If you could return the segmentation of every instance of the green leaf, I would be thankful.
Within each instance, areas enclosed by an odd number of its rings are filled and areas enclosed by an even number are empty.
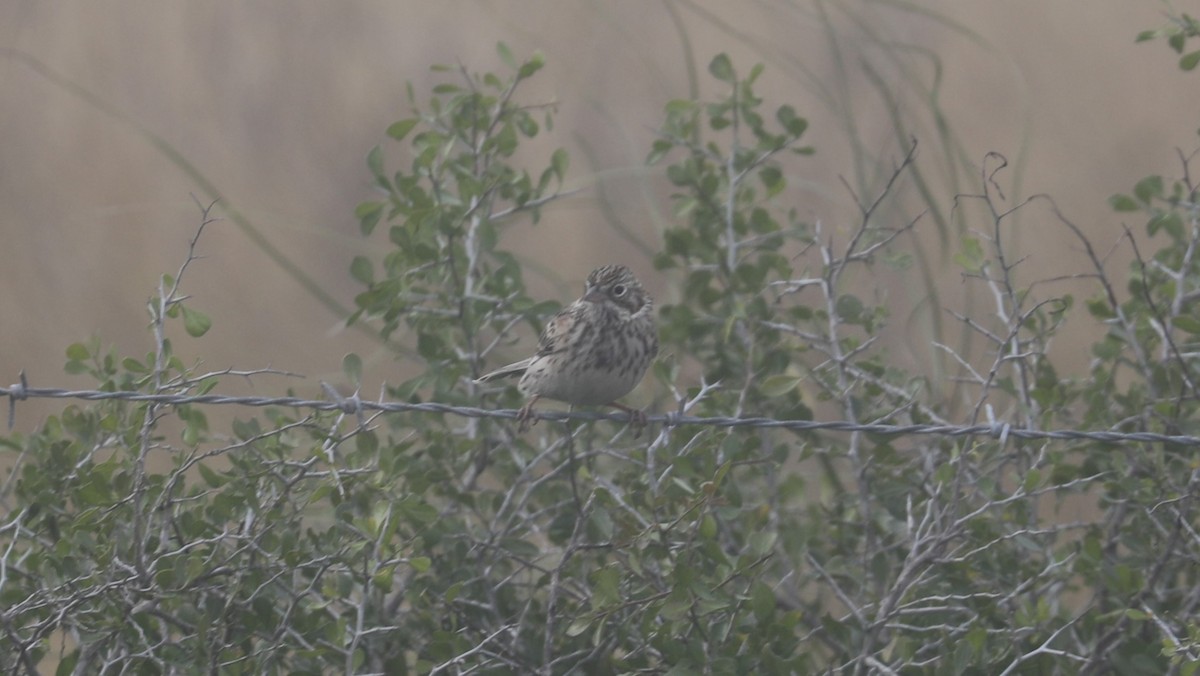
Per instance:
[[[761,384],[759,388],[762,395],[772,399],[780,397],[794,390],[801,382],[802,378],[786,374],[775,374],[766,378]]]
[[[859,323],[862,319],[864,307],[861,301],[855,296],[849,294],[838,297],[835,305],[838,317],[849,323]]]
[[[431,361],[435,361],[441,358],[444,352],[445,342],[442,337],[431,333],[423,332],[418,335],[418,353],[427,360]]]
[[[370,286],[373,282],[373,270],[370,260],[363,256],[356,256],[352,261],[350,270],[352,278],[365,285]]]
[[[432,562],[431,557],[421,556],[409,558],[408,562],[412,567],[415,570],[420,573],[425,573],[431,568]]]
[[[1138,211],[1140,208],[1139,204],[1130,196],[1122,194],[1118,194],[1110,197],[1108,201],[1113,210],[1119,212],[1129,212]]]
[[[343,358],[342,366],[343,372],[347,377],[350,382],[356,386],[361,383],[362,375],[362,359],[355,353],[351,352],[346,354]]]
[[[982,268],[984,257],[982,246],[977,238],[967,237],[962,240],[962,248],[959,253],[954,255],[953,260],[966,271],[970,273],[978,273]]]
[[[687,616],[692,606],[692,599],[681,586],[676,586],[671,592],[663,604],[660,609],[660,613],[666,620],[675,621],[682,619]]]
[[[664,110],[668,116],[690,116],[697,110],[698,104],[694,101],[686,99],[672,99],[665,105]]]
[[[756,580],[751,589],[751,595],[750,605],[756,619],[761,623],[768,621],[776,610],[777,602],[775,595],[771,590],[769,586],[760,580]]]
[[[512,69],[516,69],[517,65],[516,61],[509,47],[503,42],[497,42],[496,50],[503,64]]]
[[[361,453],[369,455],[373,455],[377,452],[379,445],[378,436],[370,429],[359,432],[355,437],[355,449]]]
[[[1176,327],[1192,335],[1200,335],[1200,319],[1188,316],[1180,316],[1175,319],[1174,323]]]
[[[208,316],[200,312],[181,305],[185,330],[192,337],[201,337],[212,327],[212,321]]]
[[[196,466],[203,480],[211,487],[215,488],[222,485],[227,481],[224,477],[209,467],[204,463],[198,463]]]
[[[1027,492],[1032,492],[1037,489],[1040,483],[1041,483],[1042,475],[1040,471],[1036,469],[1031,469],[1027,471],[1022,483],[1023,489]]]
[[[523,135],[531,138],[537,135],[539,130],[539,126],[534,118],[528,115],[523,115],[515,118],[516,125]]]
[[[1108,298],[1096,298],[1086,302],[1086,306],[1090,314],[1097,319],[1104,320],[1110,319],[1116,316],[1107,299]]]
[[[612,539],[614,530],[614,523],[607,509],[598,506],[588,517],[588,533],[594,540],[601,541],[609,541]]]
[[[808,125],[807,120],[798,116],[793,108],[789,105],[784,105],[779,108],[775,116],[779,122],[788,132],[792,136],[798,138],[804,133]]]
[[[1195,69],[1198,64],[1200,64],[1200,50],[1198,50],[1187,54],[1180,58],[1179,63],[1180,68],[1185,71],[1190,71]]]
[[[231,425],[236,438],[243,440],[247,440],[261,434],[262,430],[257,418],[244,421],[236,418]]]
[[[663,140],[657,140],[653,143],[651,152],[643,162],[648,166],[653,165],[660,161],[674,146],[670,142]]]
[[[367,164],[368,168],[374,177],[381,180],[386,181],[384,173],[384,158],[382,148],[377,145],[370,150],[367,157]]]
[[[67,654],[59,663],[55,672],[56,676],[69,676],[75,672],[80,656],[80,651],[76,649]],[[44,663],[41,668],[45,668]]]
[[[778,537],[778,531],[759,531],[750,535],[748,543],[752,554],[756,556],[762,556],[767,554],[773,549]]]
[[[411,519],[419,523],[433,523],[438,517],[438,509],[419,499],[410,497],[400,500],[396,504],[402,514]]]
[[[388,593],[392,590],[395,579],[395,564],[382,566],[376,570],[371,577],[372,585],[376,587],[384,593]]]
[[[383,214],[384,204],[380,202],[363,202],[356,207],[355,212],[360,222],[360,230],[364,236],[369,236],[377,225]]]
[[[560,148],[553,152],[551,159],[551,167],[560,184],[563,180],[569,165],[569,155],[565,150]]]
[[[74,495],[75,498],[83,504],[90,506],[103,506],[111,504],[111,487],[109,483],[98,478],[95,478],[80,485]]]
[[[593,615],[583,615],[573,620],[567,628],[566,633],[567,637],[576,637],[588,631],[594,620]]]
[[[76,342],[67,347],[66,355],[69,359],[77,361],[84,361],[90,358],[91,354],[87,347],[82,343]]]
[[[1184,233],[1182,220],[1179,213],[1173,211],[1156,214],[1147,223],[1147,233],[1152,236],[1156,234],[1161,230],[1166,230],[1171,237],[1177,239],[1182,239]]]
[[[403,140],[419,122],[419,119],[411,118],[395,122],[385,130],[388,136],[398,141]]]
[[[778,167],[772,166],[766,166],[759,171],[759,178],[767,189],[767,197],[772,197],[781,192],[786,185],[781,171]]]
[[[727,54],[721,53],[712,59],[709,65],[709,73],[722,82],[733,83],[737,80],[733,69],[732,64]]]
[[[591,603],[594,608],[599,609],[618,604],[621,600],[619,591],[620,573],[615,567],[610,566],[596,571],[591,575],[592,593]]]
[[[198,386],[194,389],[195,394],[200,395],[208,394],[210,392],[219,384],[219,380],[216,376],[203,379]]]
[[[1163,182],[1161,176],[1150,176],[1143,179],[1136,184],[1134,188],[1134,193],[1138,200],[1144,204],[1149,205],[1153,198],[1161,197],[1163,189]]]
[[[522,65],[518,72],[518,78],[523,79],[530,77],[543,67],[545,63],[545,59],[540,51],[535,51],[531,58]]]
[[[1177,53],[1183,54],[1182,53],[1186,38],[1185,34],[1181,31],[1168,36],[1168,45]]]

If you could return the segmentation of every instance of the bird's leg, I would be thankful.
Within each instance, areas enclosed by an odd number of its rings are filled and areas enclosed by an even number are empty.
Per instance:
[[[609,405],[630,415],[630,424],[634,432],[634,438],[638,438],[647,424],[647,417],[644,411],[639,409],[631,408],[617,402],[611,402]]]
[[[518,412],[516,419],[518,423],[518,432],[523,433],[538,422],[538,418],[534,414],[533,407],[540,397],[537,395],[533,395],[530,399]]]

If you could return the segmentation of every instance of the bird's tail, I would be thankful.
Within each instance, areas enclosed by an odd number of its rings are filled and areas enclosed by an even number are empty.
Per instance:
[[[523,375],[527,369],[531,361],[529,358],[506,366],[483,375],[473,382],[479,384],[506,377]]]

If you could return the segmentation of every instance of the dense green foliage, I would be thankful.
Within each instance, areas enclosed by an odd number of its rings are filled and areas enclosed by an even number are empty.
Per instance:
[[[1200,650],[1196,447],[1150,443],[1018,439],[1007,435],[911,436],[654,425],[639,437],[619,421],[546,421],[522,435],[511,420],[419,412],[372,415],[275,407],[214,430],[201,406],[115,400],[70,404],[34,434],[0,438],[15,470],[0,487],[0,669],[23,674],[57,661],[60,673],[569,673],[1053,673],[1194,671]],[[955,400],[891,359],[896,296],[875,280],[907,276],[922,218],[891,206],[913,167],[911,150],[873,195],[859,195],[856,223],[812,224],[797,214],[788,172],[820,149],[801,145],[808,124],[790,104],[769,108],[754,92],[761,66],[743,74],[722,54],[710,62],[715,101],[670,101],[647,163],[666,168],[675,218],[652,261],[630,261],[643,275],[655,268],[673,287],[660,312],[662,355],[643,388],[656,410],[695,415],[904,424],[993,422],[1018,428],[1197,434],[1200,217],[1187,163],[1182,179],[1150,177],[1112,201],[1116,211],[1145,216],[1131,270],[1115,277],[1080,230],[1041,200],[1004,207],[1002,157],[988,156],[986,184],[957,202],[983,205],[954,258],[968,282],[987,292],[991,308],[948,308],[983,347],[968,355],[935,344],[955,365]],[[539,56],[520,63],[501,47],[504,75],[450,69],[427,101],[410,91],[414,113],[386,130],[390,141],[367,158],[381,196],[357,208],[362,230],[386,254],[354,260],[350,272],[363,286],[352,321],[377,327],[410,375],[388,393],[394,400],[512,408],[521,402],[512,384],[476,386],[471,379],[521,352],[557,304],[532,299],[505,228],[559,197],[569,162],[560,149],[536,172],[522,168],[522,143],[552,128],[553,109],[522,104],[521,87],[543,65]],[[67,371],[93,376],[99,390],[207,394],[233,373],[200,373],[177,356],[162,327],[173,320],[200,337],[211,323],[181,292],[183,272],[167,278],[151,307],[155,352],[122,359],[94,341],[69,347]],[[1052,294],[1005,244],[1004,228],[1017,211],[1075,233],[1093,296],[1083,303]],[[1082,307],[1096,331],[1088,379],[1064,379],[1049,357],[1054,339]],[[345,363],[352,380],[362,367],[353,355]]]

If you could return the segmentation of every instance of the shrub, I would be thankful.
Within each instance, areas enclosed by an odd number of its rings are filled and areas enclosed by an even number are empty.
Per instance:
[[[506,225],[560,197],[569,157],[559,149],[533,173],[514,164],[520,144],[552,126],[552,108],[521,103],[521,85],[540,70],[540,56],[519,62],[502,46],[507,76],[449,69],[429,100],[387,130],[391,145],[371,151],[367,164],[383,196],[357,208],[364,236],[387,239],[385,256],[355,259],[350,272],[363,286],[350,321],[375,326],[409,371],[388,393],[402,411],[385,413],[350,398],[319,408],[289,399],[214,431],[202,406],[231,372],[204,373],[178,356],[162,328],[175,320],[199,338],[211,323],[180,290],[187,264],[164,282],[150,309],[156,350],[143,358],[119,357],[94,340],[69,347],[67,371],[92,376],[101,392],[154,394],[69,405],[34,434],[0,438],[16,466],[1,488],[0,661],[6,672],[34,673],[53,656],[61,672],[400,673],[479,671],[507,673],[812,673],[826,671],[905,673],[1162,672],[1175,662],[1194,670],[1197,651],[1195,468],[1197,291],[1197,190],[1185,159],[1183,179],[1148,178],[1112,202],[1119,212],[1144,215],[1152,255],[1126,230],[1137,253],[1126,285],[1116,281],[1083,232],[1041,197],[1007,208],[999,190],[1004,158],[990,154],[980,193],[958,199],[983,204],[986,216],[961,243],[955,263],[995,301],[990,314],[949,309],[987,348],[974,356],[934,344],[958,364],[960,402],[945,401],[926,376],[897,367],[886,348],[894,320],[887,288],[863,289],[881,267],[905,275],[920,217],[889,206],[911,175],[915,143],[875,194],[855,196],[861,216],[854,224],[806,223],[790,205],[789,169],[810,156],[804,118],[788,104],[768,110],[754,89],[762,67],[743,74],[722,54],[708,68],[725,93],[713,101],[671,101],[647,161],[665,165],[676,218],[652,262],[679,290],[659,314],[663,352],[649,380],[659,415],[640,439],[617,416],[557,415],[523,435],[505,410],[521,403],[513,386],[473,385],[473,378],[528,345],[513,346],[517,326],[537,330],[558,305],[528,295],[520,259],[506,248]],[[1097,293],[1083,304],[1105,333],[1094,342],[1088,379],[1064,378],[1047,354],[1077,303],[1019,278],[1020,255],[1004,248],[1004,229],[1015,213],[1045,206],[1043,227],[1064,227],[1077,235]],[[1095,508],[1081,520],[1062,520],[1055,510],[1070,499]],[[1176,440],[1063,433],[1056,429],[1174,436]],[[354,381],[363,367],[351,354],[345,370]]]

